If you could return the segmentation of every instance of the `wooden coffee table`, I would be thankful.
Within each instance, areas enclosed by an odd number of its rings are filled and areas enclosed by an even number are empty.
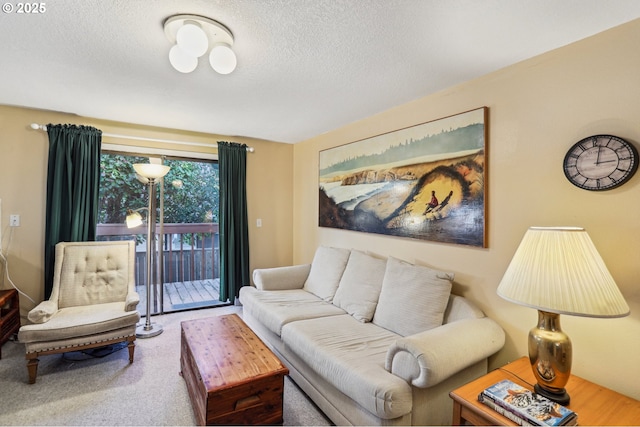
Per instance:
[[[284,376],[288,374],[288,370],[243,321],[237,314],[181,322],[181,368],[196,417],[198,425],[250,425],[283,424],[283,402]]]

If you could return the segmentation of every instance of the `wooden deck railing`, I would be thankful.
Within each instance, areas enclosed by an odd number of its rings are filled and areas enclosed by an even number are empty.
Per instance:
[[[219,225],[212,223],[196,223],[192,224],[163,224],[163,270],[165,283],[170,282],[181,282],[214,279],[219,278]],[[140,235],[137,242],[145,242],[147,230],[145,225],[130,229],[123,224],[98,224],[97,229],[97,240],[131,240]],[[146,283],[146,242],[137,246],[136,257],[136,283],[141,285]],[[156,228],[156,234],[161,234],[159,224]]]

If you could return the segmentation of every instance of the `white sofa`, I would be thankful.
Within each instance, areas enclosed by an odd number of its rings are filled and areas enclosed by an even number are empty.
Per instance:
[[[488,357],[504,347],[504,331],[468,300],[450,293],[453,275],[391,258],[381,259],[359,251],[339,248],[319,247],[311,264],[255,270],[253,276],[255,286],[244,286],[240,292],[244,320],[286,364],[293,379],[336,425],[445,425],[451,423],[452,407],[448,392],[486,373]]]

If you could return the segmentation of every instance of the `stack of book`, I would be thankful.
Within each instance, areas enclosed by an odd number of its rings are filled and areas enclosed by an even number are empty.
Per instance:
[[[519,425],[548,426],[577,426],[577,414],[565,407],[508,380],[504,380],[482,391],[478,397],[478,400]]]

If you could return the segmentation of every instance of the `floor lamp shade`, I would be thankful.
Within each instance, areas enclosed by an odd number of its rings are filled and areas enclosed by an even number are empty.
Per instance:
[[[529,332],[529,355],[533,371],[538,383],[535,388],[538,393],[563,404],[568,404],[569,397],[564,388],[570,376],[572,357],[571,339],[561,330],[559,315],[566,314],[578,316],[611,318],[627,316],[630,311],[628,306],[587,232],[581,227],[531,227],[526,232],[497,289],[498,295],[508,301],[538,310],[538,325]]]
[[[163,177],[169,172],[170,168],[169,166],[158,164],[145,164],[134,164],[133,166],[136,173],[148,179],[158,179]]]

